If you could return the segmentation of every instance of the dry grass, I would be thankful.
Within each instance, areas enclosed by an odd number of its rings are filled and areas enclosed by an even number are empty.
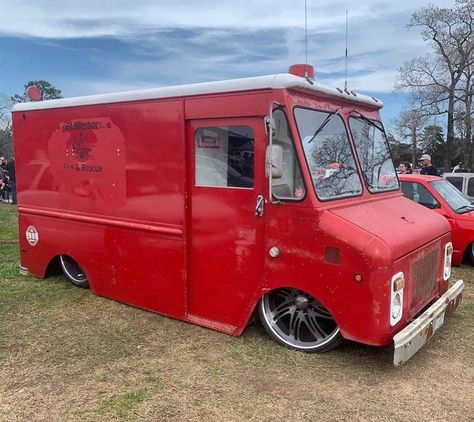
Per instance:
[[[455,270],[453,278],[464,278],[467,287],[464,301],[453,318],[442,327],[426,347],[399,369],[391,365],[391,348],[373,348],[348,342],[333,352],[321,355],[307,355],[290,351],[276,345],[256,326],[249,327],[240,338],[236,338],[126,306],[92,295],[86,290],[74,288],[61,276],[40,280],[17,275],[17,244],[0,244],[1,267],[0,272],[0,421],[267,421],[271,420],[372,421],[465,421],[473,418],[474,351],[474,268],[464,267]],[[0,205],[0,239],[5,210]]]

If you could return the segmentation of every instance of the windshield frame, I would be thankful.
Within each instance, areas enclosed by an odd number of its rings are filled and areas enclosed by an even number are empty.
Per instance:
[[[442,178],[439,180],[428,181],[429,184],[440,198],[446,203],[453,212],[459,215],[474,211],[474,205],[470,202],[468,198],[463,195],[452,183],[445,179]],[[463,207],[454,208],[444,195],[437,189],[436,185],[441,184],[445,185],[447,184],[451,187],[449,187],[453,193],[467,202],[463,205]],[[464,212],[457,211],[461,208],[465,210]],[[472,209],[464,208],[468,206]]]
[[[307,177],[310,178],[314,193],[320,202],[326,202],[345,199],[362,197],[364,194],[364,184],[360,172],[360,167],[354,146],[350,134],[346,120],[340,113],[341,107],[337,108],[334,110],[327,110],[295,104],[292,109],[294,122],[296,130],[296,134],[298,137],[306,168]],[[300,133],[300,128],[296,114],[297,109],[307,110],[326,114],[330,116],[330,120],[337,119],[341,120],[354,163],[354,168],[360,184],[360,192],[345,195],[329,197],[330,198],[321,198],[317,191],[311,172],[310,167],[304,146],[304,143]]]
[[[392,157],[393,157],[388,140],[383,122],[379,120],[367,117],[358,111],[354,109],[349,114],[347,118],[347,124],[354,146],[355,152],[360,169],[362,178],[367,191],[371,194],[376,195],[391,192],[400,191],[401,186]],[[381,132],[390,157],[389,157],[392,162],[394,178],[397,182],[394,187],[385,189],[378,188],[374,188],[369,184],[362,167],[362,163],[357,146],[356,139],[350,122],[351,118],[368,125],[372,122],[372,126]],[[359,116],[352,114],[354,113],[360,114]]]

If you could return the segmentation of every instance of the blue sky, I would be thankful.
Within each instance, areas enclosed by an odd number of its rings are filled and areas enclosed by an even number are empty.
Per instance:
[[[304,0],[293,1],[271,0],[228,2],[211,0],[191,1],[174,1],[144,0],[133,2],[123,0],[81,1],[36,0],[32,1],[2,0],[0,15],[0,94],[9,95],[22,92],[24,84],[30,80],[45,79],[62,90],[65,97],[253,76],[286,72],[290,64],[305,62]],[[412,13],[429,3],[452,8],[454,1],[388,1],[362,0],[357,3],[340,0],[308,0],[308,62],[314,66],[318,81],[333,86],[344,86],[345,12],[349,10],[349,49],[348,88],[381,98],[386,105],[381,114],[388,125],[403,107],[405,96],[393,93],[393,86],[402,63],[412,57],[425,54],[429,49],[416,31],[407,31],[406,26]]]

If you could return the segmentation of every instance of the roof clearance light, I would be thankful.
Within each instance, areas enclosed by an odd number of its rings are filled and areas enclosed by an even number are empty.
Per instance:
[[[40,89],[35,85],[30,85],[26,90],[26,94],[29,100],[32,101],[40,101],[42,98],[42,93]]]
[[[293,75],[307,78],[314,79],[314,67],[308,64],[294,64],[289,67],[289,73]]]

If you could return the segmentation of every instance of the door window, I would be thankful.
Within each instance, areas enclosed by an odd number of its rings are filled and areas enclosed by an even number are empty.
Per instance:
[[[276,128],[275,135],[272,141],[274,145],[278,145],[282,147],[283,153],[283,174],[281,178],[272,178],[272,192],[275,197],[279,199],[292,200],[300,200],[304,197],[306,193],[300,168],[297,158],[293,140],[286,116],[281,109],[276,109],[272,115],[275,120],[275,124]]]
[[[197,186],[229,187],[244,188],[253,188],[254,184],[254,155],[255,139],[253,129],[247,126],[230,126],[226,127],[206,127],[197,129],[195,133],[195,182]]]
[[[468,183],[467,192],[467,196],[472,197],[474,197],[474,177],[470,177],[472,178],[469,178]]]
[[[428,208],[434,209],[435,208],[440,208],[440,204],[428,190],[422,185],[418,183],[402,182],[402,186],[401,186],[404,196]]]
[[[463,181],[463,177],[446,177],[446,181],[447,180],[455,186],[458,190],[462,192]]]

